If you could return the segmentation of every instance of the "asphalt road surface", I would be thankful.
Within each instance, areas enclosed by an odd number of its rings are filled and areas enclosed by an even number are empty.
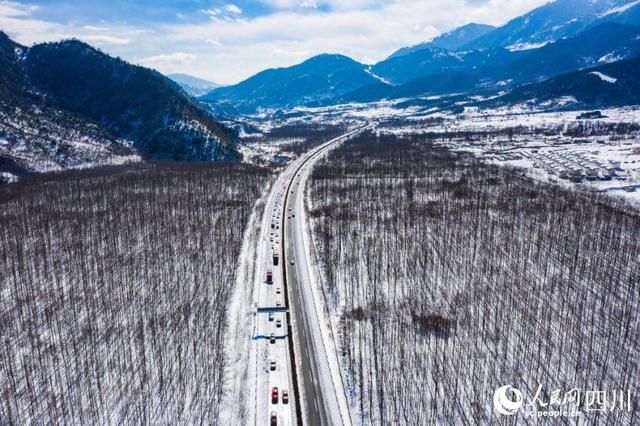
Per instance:
[[[292,320],[296,364],[298,368],[296,373],[303,423],[307,425],[350,425],[351,421],[347,414],[348,410],[344,388],[338,374],[330,374],[330,367],[337,369],[338,363],[337,356],[332,344],[327,344],[327,325],[322,323],[323,312],[317,312],[324,307],[324,300],[311,290],[311,266],[310,251],[305,237],[304,216],[304,193],[305,183],[316,161],[341,142],[372,126],[368,125],[329,141],[301,157],[285,171],[285,185],[279,189],[284,190],[281,217],[284,224],[283,245],[284,277]]]

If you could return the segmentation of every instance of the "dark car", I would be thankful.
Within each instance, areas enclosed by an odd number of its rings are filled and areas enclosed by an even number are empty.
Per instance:
[[[273,426],[277,426],[278,420],[277,413],[274,411],[272,411],[270,417],[270,425]]]
[[[288,404],[289,400],[288,392],[287,390],[283,390],[282,393],[282,400],[283,404]]]

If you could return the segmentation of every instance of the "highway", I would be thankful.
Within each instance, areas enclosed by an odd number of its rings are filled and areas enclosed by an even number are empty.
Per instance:
[[[277,425],[351,425],[346,397],[340,376],[338,360],[330,325],[324,312],[325,306],[322,291],[313,288],[312,279],[314,272],[308,238],[304,206],[304,187],[314,165],[324,154],[346,139],[371,127],[367,125],[324,143],[292,162],[278,178],[268,199],[261,229],[262,246],[258,253],[259,273],[265,278],[258,283],[258,307],[253,333],[256,344],[256,424],[271,424],[271,415],[277,416]],[[289,390],[289,404],[282,403],[281,394],[284,389]],[[279,390],[279,401],[273,403],[271,391],[275,386]],[[270,370],[270,362],[276,360],[276,371]],[[267,272],[272,274],[272,284],[267,283]],[[276,336],[275,343],[271,343],[271,334]],[[278,265],[274,265],[274,256],[278,256]]]

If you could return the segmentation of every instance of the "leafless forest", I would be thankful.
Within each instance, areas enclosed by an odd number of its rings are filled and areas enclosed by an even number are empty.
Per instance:
[[[347,382],[350,401],[359,424],[535,424],[552,423],[630,425],[640,423],[635,392],[632,410],[585,414],[577,419],[535,419],[518,416],[497,418],[492,409],[493,390],[509,383],[531,397],[542,384],[544,401],[554,389],[608,390],[636,388],[640,377],[640,215],[628,207],[608,199],[529,180],[518,171],[486,165],[470,157],[438,149],[422,138],[365,135],[356,138],[334,152],[316,169],[308,187],[315,253],[322,266],[323,288],[332,314],[338,319],[340,358]]]
[[[0,424],[216,424],[218,416],[225,357],[223,343],[226,304],[233,286],[243,232],[254,205],[271,174],[263,169],[245,165],[213,164],[205,165],[147,164],[35,178],[0,189]]]

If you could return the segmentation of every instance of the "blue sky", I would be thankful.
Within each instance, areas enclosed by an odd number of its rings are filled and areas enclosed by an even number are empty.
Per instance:
[[[479,22],[498,25],[546,2],[546,0],[238,0],[230,1],[208,0],[145,0],[141,1],[119,0],[0,0],[0,29],[6,32],[15,40],[26,45],[75,37],[85,41],[111,54],[165,73],[182,72],[226,84],[237,82],[265,68],[291,65],[319,53],[343,53],[367,64],[383,59],[398,48],[427,40],[440,33],[470,22]]]

